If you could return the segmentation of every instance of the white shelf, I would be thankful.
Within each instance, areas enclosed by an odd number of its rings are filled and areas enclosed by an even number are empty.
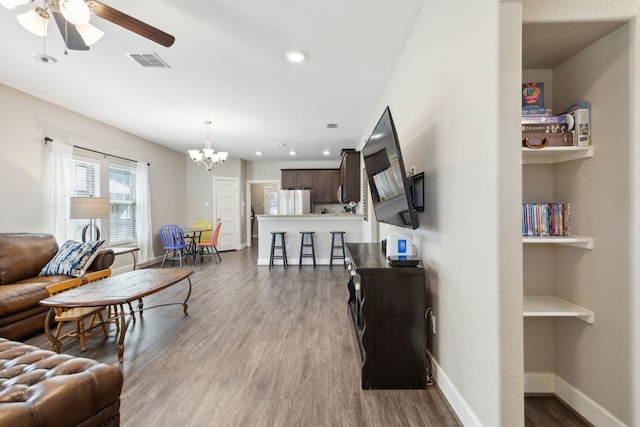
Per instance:
[[[523,317],[576,317],[592,325],[595,320],[595,314],[589,310],[556,297],[550,296],[524,296],[524,304]]]
[[[552,164],[593,157],[593,146],[580,147],[574,146],[568,147],[547,147],[539,149],[533,149],[525,147],[522,147],[522,164]]]
[[[522,240],[523,244],[554,244],[570,246],[589,250],[593,249],[594,239],[590,237],[582,236],[572,236],[548,237],[550,236],[538,237],[539,236],[531,237],[523,236]]]

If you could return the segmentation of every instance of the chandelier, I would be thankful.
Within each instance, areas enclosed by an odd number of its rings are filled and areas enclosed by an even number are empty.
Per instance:
[[[196,149],[188,150],[189,155],[194,164],[200,165],[204,165],[210,173],[213,166],[226,161],[228,154],[227,152],[215,152],[211,145],[211,140],[209,136],[209,126],[211,125],[211,121],[205,121],[207,129],[206,132],[205,147],[201,151]]]

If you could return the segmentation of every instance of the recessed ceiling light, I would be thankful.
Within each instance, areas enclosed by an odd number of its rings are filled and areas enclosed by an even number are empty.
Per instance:
[[[286,53],[286,55],[287,59],[291,62],[298,63],[304,61],[306,57],[306,55],[303,51],[297,50],[291,50]]]
[[[292,156],[295,156],[297,154],[295,150],[294,152],[293,150],[288,153]]]
[[[325,150],[321,153],[326,156],[327,156],[331,154],[329,150]]]

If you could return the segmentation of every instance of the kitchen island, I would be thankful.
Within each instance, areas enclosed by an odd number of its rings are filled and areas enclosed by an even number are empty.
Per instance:
[[[272,231],[286,231],[286,248],[289,267],[298,266],[301,238],[300,231],[314,231],[315,256],[317,265],[329,265],[331,250],[331,236],[330,231],[345,231],[345,242],[363,242],[362,224],[363,216],[358,214],[303,214],[299,215],[257,215],[256,217],[259,222],[258,247],[258,259],[257,264],[268,266],[270,253]],[[303,257],[303,265],[312,265],[312,259]],[[281,265],[283,260],[276,260],[276,265]],[[338,265],[342,264],[342,260],[337,260]],[[309,252],[308,248],[305,252]]]

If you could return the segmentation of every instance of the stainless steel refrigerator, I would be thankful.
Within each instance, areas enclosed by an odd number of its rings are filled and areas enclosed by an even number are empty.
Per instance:
[[[278,194],[278,215],[294,215],[311,213],[312,205],[312,194],[311,190],[280,190]]]

